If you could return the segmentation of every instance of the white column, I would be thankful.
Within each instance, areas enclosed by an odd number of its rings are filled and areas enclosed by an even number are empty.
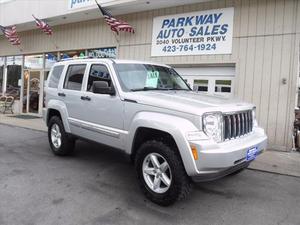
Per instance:
[[[24,72],[23,68],[24,69],[25,58],[26,57],[22,56],[21,75],[21,81],[20,96],[19,109],[19,113],[23,113],[23,98],[24,94],[23,96],[24,88]]]
[[[4,65],[4,69],[3,73],[4,71],[3,76],[3,91],[2,89],[4,96],[6,93],[7,79],[7,61],[5,57]]]

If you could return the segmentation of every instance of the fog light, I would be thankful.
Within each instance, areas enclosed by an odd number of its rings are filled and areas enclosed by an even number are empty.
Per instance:
[[[197,148],[195,146],[191,145],[190,147],[191,147],[192,152],[194,159],[194,160],[198,160],[198,155]]]

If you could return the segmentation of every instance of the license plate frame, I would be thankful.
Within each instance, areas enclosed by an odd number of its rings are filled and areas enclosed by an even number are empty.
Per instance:
[[[253,148],[249,148],[247,151],[246,156],[246,161],[251,161],[255,160],[255,159],[258,154],[258,148],[256,147],[251,147]]]

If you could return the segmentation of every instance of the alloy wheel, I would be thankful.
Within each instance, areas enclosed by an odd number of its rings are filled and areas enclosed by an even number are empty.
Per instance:
[[[149,153],[145,158],[143,162],[142,171],[143,169],[143,176],[145,181],[147,185],[153,192],[161,194],[165,193],[170,187],[171,185],[172,179],[172,175],[170,167],[167,161],[164,157],[157,153]]]

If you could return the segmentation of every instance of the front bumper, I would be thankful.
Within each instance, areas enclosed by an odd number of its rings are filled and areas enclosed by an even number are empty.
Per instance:
[[[203,174],[196,176],[191,177],[194,182],[203,182],[210,181],[222,178],[223,177],[233,173],[241,169],[246,168],[249,166],[250,162],[243,162],[227,169],[212,173],[207,174]]]
[[[253,132],[243,137],[240,137],[234,140],[226,141],[222,143],[215,143],[214,141],[210,140],[195,141],[189,142],[189,145],[193,145],[197,148],[198,160],[194,160],[196,169],[188,174],[196,181],[203,181],[217,179],[221,177],[225,176],[235,171],[248,166],[250,162],[246,160],[247,151],[252,148],[256,147],[260,155],[267,146],[267,137],[265,134],[263,129],[256,127]]]

